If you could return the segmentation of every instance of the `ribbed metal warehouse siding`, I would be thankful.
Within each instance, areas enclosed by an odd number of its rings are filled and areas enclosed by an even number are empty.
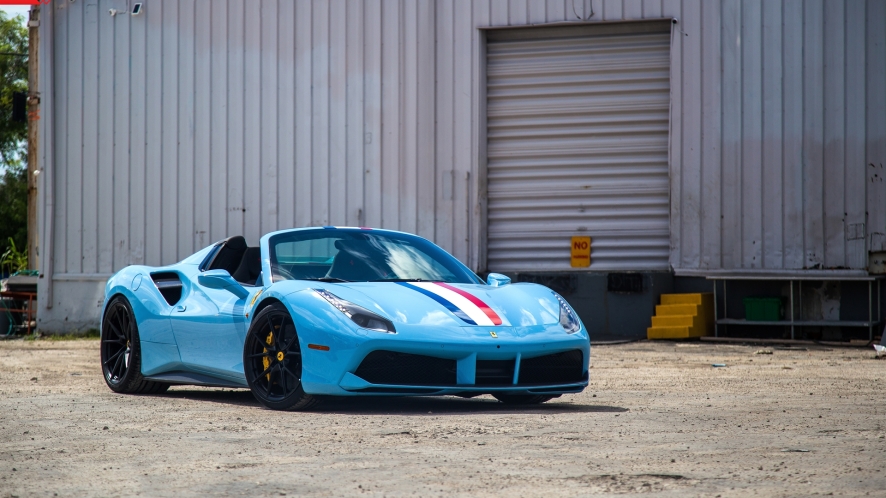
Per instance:
[[[452,28],[454,11],[438,12],[433,2],[217,1],[145,2],[141,16],[108,15],[109,7],[125,11],[126,2],[86,0],[54,3],[55,96],[54,147],[56,162],[55,274],[108,274],[130,263],[169,264],[214,241],[238,233],[254,244],[261,234],[278,228],[317,225],[364,225],[413,231],[436,241],[468,262],[470,174],[477,154],[468,99],[453,103],[454,92],[471,94],[471,65],[467,62],[453,71],[453,48],[436,45],[433,32]],[[479,39],[465,21],[458,49],[468,54]],[[460,112],[456,129],[453,108]]]
[[[667,270],[669,253],[668,148],[670,22],[625,25],[547,28],[543,30],[494,30],[487,35],[488,268],[495,271],[570,270],[570,236],[579,235],[592,236],[591,270]]]
[[[797,270],[819,268],[866,268],[868,250],[886,250],[886,186],[883,182],[886,146],[886,3],[880,0],[854,1],[788,0],[784,1],[701,2],[700,9],[683,9],[679,47],[673,51],[674,67],[684,68],[672,74],[673,99],[671,165],[671,264],[678,269],[748,269]]]
[[[436,241],[476,269],[485,268],[486,131],[484,33],[476,28],[560,22],[678,18],[671,44],[671,263],[677,269],[760,267],[795,269],[813,265],[863,267],[864,245],[886,245],[886,191],[881,164],[886,164],[886,10],[885,2],[759,1],[619,0],[331,1],[209,0],[146,2],[142,16],[108,15],[111,7],[125,13],[131,0],[53,2],[41,12],[40,236],[41,270],[39,325],[53,331],[96,324],[104,277],[129,263],[169,263],[216,239],[238,231],[254,241],[260,233],[280,227],[325,223],[364,224],[415,231]],[[847,239],[858,235],[858,223],[867,223],[862,241]]]

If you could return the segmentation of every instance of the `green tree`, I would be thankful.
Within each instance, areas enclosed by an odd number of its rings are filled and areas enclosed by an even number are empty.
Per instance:
[[[16,247],[21,250],[26,247],[27,241],[27,169],[22,166],[13,166],[7,168],[0,177],[0,255],[8,249],[10,237],[14,242]]]
[[[20,250],[27,245],[27,124],[12,121],[12,108],[13,92],[27,92],[28,63],[27,58],[17,54],[28,54],[28,31],[21,16],[10,17],[0,10],[0,73],[0,255],[8,249],[10,236]]]

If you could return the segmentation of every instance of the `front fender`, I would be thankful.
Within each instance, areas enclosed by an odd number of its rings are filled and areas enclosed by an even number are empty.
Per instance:
[[[366,341],[367,334],[373,333],[359,327],[319,295],[308,288],[297,290],[287,289],[282,292],[273,288],[265,291],[252,309],[259,310],[271,299],[281,302],[287,309],[295,324],[302,356],[302,378],[306,391],[312,391],[311,387],[323,384],[337,385],[341,381],[342,365],[348,362],[359,345]],[[328,350],[312,348],[308,345],[327,346]],[[255,315],[250,312],[250,321]]]

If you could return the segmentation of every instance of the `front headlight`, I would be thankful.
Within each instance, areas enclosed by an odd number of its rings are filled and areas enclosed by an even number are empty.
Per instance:
[[[559,322],[560,324],[566,332],[571,334],[577,332],[581,327],[578,318],[574,312],[569,306],[564,299],[557,294],[553,292],[559,303],[560,311]]]
[[[332,293],[324,289],[312,289],[359,326],[371,330],[388,333],[396,333],[393,323],[389,320],[375,313],[355,304],[340,298]]]

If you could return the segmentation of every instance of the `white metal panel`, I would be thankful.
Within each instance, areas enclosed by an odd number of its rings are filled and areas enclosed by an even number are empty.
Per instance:
[[[591,269],[667,269],[669,252],[668,183],[669,32],[595,35],[593,31],[549,28],[544,35],[525,37],[516,32],[502,36],[491,32],[487,43],[488,231],[488,265],[490,270],[570,270],[570,237],[576,234],[592,236]]]
[[[781,194],[784,187],[784,181],[782,169],[782,158],[783,142],[775,137],[773,132],[783,128],[783,100],[781,92],[769,92],[761,93],[762,115],[762,135],[767,138],[762,142],[760,153],[762,157],[762,183],[761,187],[763,228],[760,249],[763,259],[759,264],[764,267],[780,267],[784,250],[784,219],[780,216],[767,216],[771,212],[780,212],[783,200]],[[776,2],[763,2],[762,7],[762,30],[763,44],[772,49],[762,52],[762,73],[761,84],[763,88],[777,87],[781,82],[784,61],[782,55],[783,51],[781,31],[782,27],[782,6]]]
[[[866,7],[866,64],[865,75],[867,98],[865,154],[865,183],[867,190],[866,229],[868,248],[872,251],[886,251],[886,92],[883,85],[886,80],[886,1],[868,0]],[[861,190],[854,190],[857,196]]]
[[[851,165],[844,168],[845,179],[844,188],[846,207],[845,211],[847,228],[865,226],[866,197],[861,195],[857,186],[865,183],[865,168],[856,165],[865,164],[864,157],[866,100],[859,97],[865,94],[866,82],[864,78],[853,77],[845,80],[845,95],[854,95],[854,98],[846,99],[845,157],[841,158],[845,165]],[[865,22],[865,3],[855,2],[847,5],[845,21],[846,28],[846,74],[863,74],[865,66],[865,33],[860,29],[855,29],[855,26],[863,26]],[[862,230],[853,237],[845,237],[846,249],[846,266],[850,268],[864,268],[867,264],[867,248],[864,231]],[[886,24],[886,19],[882,19],[882,25]],[[886,205],[881,209],[886,213]]]

